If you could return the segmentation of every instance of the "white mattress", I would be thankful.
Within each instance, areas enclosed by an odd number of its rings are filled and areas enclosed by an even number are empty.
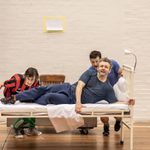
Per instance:
[[[31,112],[29,111],[36,112],[47,112],[47,106],[45,106],[33,103],[21,103],[18,101],[14,104],[2,104],[0,101],[0,112]]]
[[[0,101],[0,112],[47,112],[47,106],[49,107],[52,105],[50,104],[46,106],[45,104],[45,106],[33,103],[21,103],[18,101],[14,104],[6,104],[8,105],[2,104]],[[123,104],[117,103],[119,104],[84,104],[85,107],[84,108],[83,107],[81,112],[97,111],[110,110],[124,110],[128,111],[129,109],[129,108],[127,104]],[[66,103],[66,107],[69,107],[68,103],[67,105]],[[69,105],[74,105],[75,107],[75,104],[71,104]],[[64,103],[63,105],[65,105]]]
[[[121,103],[117,103],[115,104],[87,104],[83,105],[87,107],[84,108],[83,107],[81,113],[96,112],[107,112],[105,111],[110,112],[115,112],[113,113],[118,112],[124,111],[125,112],[129,112],[129,105]]]

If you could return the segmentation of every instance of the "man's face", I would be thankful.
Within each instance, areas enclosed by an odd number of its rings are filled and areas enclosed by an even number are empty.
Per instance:
[[[99,67],[98,70],[99,74],[103,76],[107,76],[110,72],[111,68],[110,64],[107,62],[106,62],[103,61],[99,63]]]
[[[98,69],[99,64],[100,60],[100,57],[98,56],[95,58],[90,59],[91,65],[96,69]]]
[[[28,75],[25,79],[25,85],[30,86],[32,86],[35,81],[35,77],[28,77]]]

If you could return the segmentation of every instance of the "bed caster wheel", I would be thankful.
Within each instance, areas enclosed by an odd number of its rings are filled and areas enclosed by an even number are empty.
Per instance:
[[[120,141],[120,145],[123,145],[124,143],[124,141]]]
[[[81,129],[80,132],[81,135],[87,135],[88,133],[88,129]]]

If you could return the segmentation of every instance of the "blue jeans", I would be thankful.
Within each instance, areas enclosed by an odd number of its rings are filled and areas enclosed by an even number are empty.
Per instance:
[[[62,84],[56,84],[52,85],[44,86],[33,88],[29,90],[26,90],[18,94],[16,94],[16,99],[20,101],[21,102],[31,102],[43,105],[52,104],[71,104],[75,103],[74,101],[73,94],[71,89],[71,85],[69,83],[66,83]]]

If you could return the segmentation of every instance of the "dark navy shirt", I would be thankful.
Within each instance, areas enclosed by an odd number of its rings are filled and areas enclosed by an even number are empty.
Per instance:
[[[83,81],[85,84],[85,85],[83,89],[81,97],[81,101],[83,104],[86,103],[95,103],[101,100],[105,100],[109,102],[109,103],[113,103],[117,101],[117,98],[116,97],[113,89],[109,82],[110,81],[102,82],[100,81],[97,76],[97,72],[96,71],[92,71],[94,70],[90,68],[82,74],[79,80]]]

